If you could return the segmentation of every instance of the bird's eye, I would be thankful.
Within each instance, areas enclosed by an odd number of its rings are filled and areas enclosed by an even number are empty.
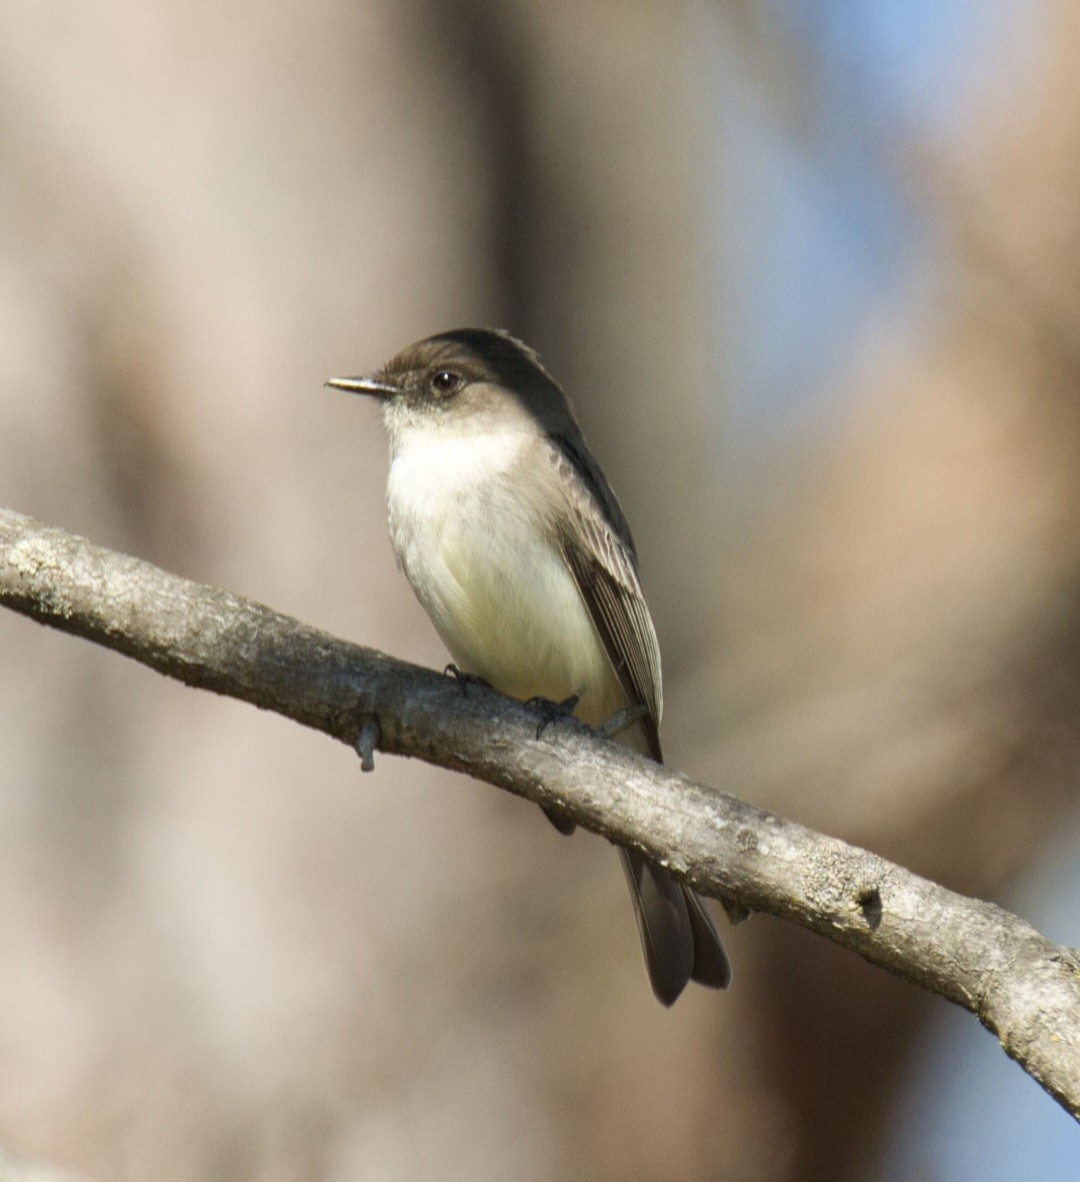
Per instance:
[[[453,392],[461,385],[462,379],[455,371],[443,370],[434,374],[431,379],[431,386],[433,393],[437,396],[445,396]]]

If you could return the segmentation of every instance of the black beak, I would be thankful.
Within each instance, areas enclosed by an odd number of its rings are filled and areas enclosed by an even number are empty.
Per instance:
[[[370,377],[344,377],[342,378],[332,378],[325,381],[324,386],[338,389],[351,393],[368,395],[382,399],[387,399],[399,393],[399,389],[395,385]]]

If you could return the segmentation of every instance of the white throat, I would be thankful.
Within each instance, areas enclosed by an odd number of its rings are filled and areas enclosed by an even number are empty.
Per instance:
[[[459,432],[442,430],[436,425],[411,426],[398,432],[392,442],[388,496],[411,499],[424,489],[446,496],[463,493],[471,486],[508,473],[530,438],[520,431],[509,430],[486,433]]]

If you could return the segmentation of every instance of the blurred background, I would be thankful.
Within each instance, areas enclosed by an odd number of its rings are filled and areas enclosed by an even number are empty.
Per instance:
[[[532,342],[567,389],[633,524],[666,665],[665,749],[674,766],[960,889],[1013,906],[1056,940],[1080,944],[1080,5],[1058,0],[727,0],[614,4],[391,0],[211,4],[203,0],[35,0],[0,6],[0,503],[399,656],[441,668],[447,657],[394,565],[384,523],[385,440],[374,408],[320,388],[327,375],[368,371],[414,338],[462,324],[502,325]],[[355,754],[280,719],[167,681],[120,658],[7,614],[0,615],[0,1144],[11,1153],[104,1180],[727,1180],[731,1181],[1075,1179],[1080,1131],[970,1018],[799,930],[761,916],[727,932],[737,979],[726,997],[692,989],[667,1013],[651,998],[617,860],[597,838],[561,839],[534,808],[487,787],[385,756],[363,779]]]

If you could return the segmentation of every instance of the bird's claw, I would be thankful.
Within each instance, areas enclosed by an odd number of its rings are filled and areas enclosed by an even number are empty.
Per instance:
[[[535,733],[535,738],[539,740],[547,728],[553,723],[563,718],[572,717],[574,710],[580,701],[580,694],[575,694],[562,701],[558,702],[539,696],[528,699],[525,704],[537,708],[542,714]]]
[[[444,670],[444,675],[453,678],[459,683],[463,697],[467,696],[468,688],[470,684],[481,686],[485,688],[491,688],[490,683],[483,678],[463,671],[455,663],[449,663]]]

